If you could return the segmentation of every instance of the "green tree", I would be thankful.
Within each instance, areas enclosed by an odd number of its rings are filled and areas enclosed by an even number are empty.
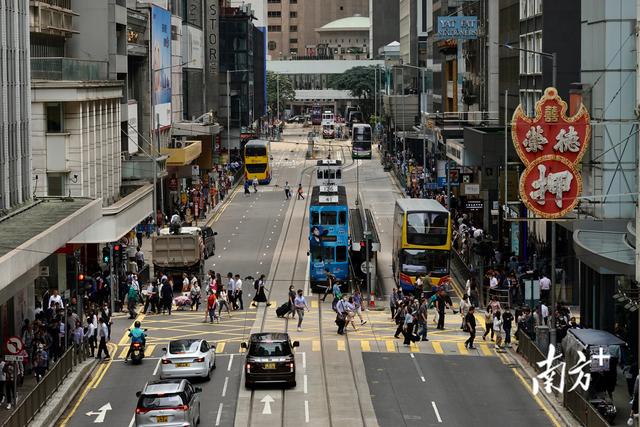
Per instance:
[[[270,111],[274,116],[277,112],[278,108],[278,103],[279,101],[281,115],[284,110],[288,102],[295,100],[295,91],[293,88],[293,83],[288,75],[286,75],[268,71],[266,79],[267,81],[267,104]]]
[[[366,120],[375,111],[374,100],[374,95],[376,87],[375,76],[375,67],[371,66],[358,66],[350,69],[341,74],[331,76],[327,84],[330,88],[341,90],[349,90],[351,95],[359,100],[359,104],[362,110]],[[379,80],[377,86],[379,92],[384,84],[384,73],[379,70],[378,75]]]

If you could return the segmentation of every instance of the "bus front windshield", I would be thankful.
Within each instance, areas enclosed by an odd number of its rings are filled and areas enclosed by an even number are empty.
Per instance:
[[[371,129],[367,127],[355,127],[353,131],[353,141],[358,141],[356,142],[365,141],[371,141]]]
[[[249,157],[266,156],[267,151],[265,147],[247,146],[245,148],[245,156]]]
[[[449,222],[449,214],[442,212],[412,212],[407,214],[406,227],[406,236],[407,244],[419,245],[438,246],[445,245],[447,241]]]
[[[418,273],[425,274],[431,273],[438,274],[448,274],[448,251],[437,251],[419,250],[405,249],[400,252],[400,263],[402,272],[407,274],[414,275]]]

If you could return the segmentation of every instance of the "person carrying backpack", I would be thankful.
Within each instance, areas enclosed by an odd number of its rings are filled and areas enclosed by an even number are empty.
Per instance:
[[[136,310],[136,306],[138,302],[138,295],[139,291],[136,286],[134,281],[129,286],[127,297],[128,301],[127,305],[129,313],[129,319],[135,319],[137,315]]]

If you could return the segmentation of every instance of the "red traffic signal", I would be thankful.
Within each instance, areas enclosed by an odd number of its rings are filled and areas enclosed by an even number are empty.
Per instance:
[[[85,275],[81,273],[79,274],[78,275],[78,280],[80,281],[84,281],[85,279]]]
[[[116,245],[118,244],[114,245],[113,250],[116,252],[120,250],[120,245]]]

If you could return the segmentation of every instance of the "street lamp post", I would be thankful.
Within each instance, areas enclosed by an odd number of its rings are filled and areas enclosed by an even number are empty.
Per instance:
[[[244,69],[242,70],[226,70],[226,81],[227,103],[227,151],[230,152],[230,135],[231,113],[230,90],[230,77],[231,73],[242,72],[248,72],[249,70]]]
[[[556,320],[555,316],[556,296],[556,255],[557,249],[556,222],[552,220],[551,225],[551,297],[550,306],[551,315],[550,340],[550,344],[556,345]],[[508,44],[499,44],[499,45],[511,50],[515,50],[523,52],[537,54],[552,61],[552,85],[555,89],[557,82],[557,57],[556,52],[546,52],[514,47]]]

